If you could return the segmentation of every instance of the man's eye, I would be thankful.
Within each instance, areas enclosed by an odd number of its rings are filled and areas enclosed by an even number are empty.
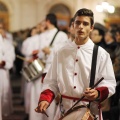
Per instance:
[[[75,21],[76,26],[77,25],[80,25],[80,21]]]
[[[85,22],[82,24],[85,26],[89,25],[89,23]]]

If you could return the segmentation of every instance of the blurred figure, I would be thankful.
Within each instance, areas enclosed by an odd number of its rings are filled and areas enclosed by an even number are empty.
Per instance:
[[[73,25],[74,19],[72,17],[69,24],[68,33],[69,42],[70,40],[71,42],[75,39],[75,35]]]
[[[38,33],[37,27],[32,27],[28,32],[27,38],[35,35]]]
[[[37,25],[36,27],[37,31],[38,35],[39,34],[43,32],[47,29],[46,26],[46,22],[47,21],[43,20],[38,24]]]
[[[95,24],[94,28],[90,35],[90,37],[94,43],[104,48],[105,48],[105,43],[104,38],[105,32],[103,28],[102,26],[102,28]]]
[[[115,50],[117,46],[116,40],[115,37],[115,32],[111,30],[110,30],[106,32],[104,38],[106,45],[105,50],[109,53],[113,64],[114,64],[115,58]],[[113,113],[111,113],[112,111],[111,112],[112,108],[112,104],[114,104],[114,96],[113,98],[114,94],[113,96],[108,99],[107,99],[102,103],[102,107],[103,115],[104,120],[109,120],[107,119],[111,120],[117,120],[115,116],[114,119],[113,118]]]
[[[120,42],[120,27],[118,27],[116,31],[116,37],[115,35],[116,39],[116,40],[119,44]]]
[[[115,37],[116,37],[117,46],[115,50],[115,55],[114,68],[115,75],[117,80],[120,80],[120,27],[118,28],[117,28]]]
[[[5,31],[2,25],[0,23],[0,84],[2,88],[1,90],[2,90],[1,96],[2,96],[1,102],[2,104],[2,114],[3,116],[7,116],[13,112],[12,106],[13,108],[12,101],[12,94],[10,82],[9,70],[13,67],[13,63],[15,58],[15,53],[13,45],[12,45],[6,37]]]
[[[12,45],[13,43],[13,37],[11,33],[4,29],[6,28],[4,27],[5,25],[3,24],[5,23],[0,21],[0,28],[1,26],[4,30],[4,36]]]
[[[30,97],[31,87],[31,83],[27,83],[25,79],[23,77],[21,84],[21,99],[24,101],[22,101],[25,106],[25,111],[28,115],[29,114],[30,106]],[[31,42],[31,39],[32,37],[37,35],[38,33],[37,29],[38,28],[34,27],[30,29],[28,33],[27,37],[23,42],[21,49],[21,51],[26,60],[30,61],[28,60],[32,59],[32,54],[29,54],[30,52],[29,46]],[[23,67],[28,65],[30,63],[25,61],[24,60],[24,64]],[[33,44],[32,44],[33,46],[35,45]]]
[[[9,41],[13,44],[13,37],[11,33],[7,31],[6,32],[6,36]]]
[[[21,52],[21,48],[23,41],[23,39],[24,31],[16,31],[18,32],[14,33],[14,40],[15,50],[15,54],[23,57],[23,54]],[[23,60],[20,59],[16,57],[15,60],[14,64],[15,66],[15,74],[19,77],[21,77],[21,73],[20,73],[22,69],[23,64]]]
[[[107,31],[105,34],[104,38],[106,45],[105,50],[109,53],[112,60],[112,63],[114,63],[114,58],[115,60],[114,56],[114,53],[117,46],[116,40],[115,37],[115,33],[111,31]]]
[[[114,54],[115,59],[113,64],[115,75],[117,81],[116,92],[111,98],[111,106],[110,113],[111,117],[110,120],[120,120],[120,27],[118,27],[115,34],[117,44],[117,48],[116,46]]]

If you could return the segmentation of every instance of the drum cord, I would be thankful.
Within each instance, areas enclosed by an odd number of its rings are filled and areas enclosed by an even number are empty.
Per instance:
[[[62,100],[62,96],[61,96],[60,101],[59,105],[60,103],[60,108],[61,116],[64,116],[65,112],[64,108],[63,110]]]

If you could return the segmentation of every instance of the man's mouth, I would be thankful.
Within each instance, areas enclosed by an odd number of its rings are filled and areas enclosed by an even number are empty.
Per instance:
[[[76,32],[81,35],[83,35],[85,33],[81,31]]]

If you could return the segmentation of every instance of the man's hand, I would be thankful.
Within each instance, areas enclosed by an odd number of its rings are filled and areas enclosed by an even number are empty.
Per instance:
[[[41,101],[35,110],[36,112],[40,113],[44,113],[49,106],[49,103],[46,101]]]
[[[34,50],[32,53],[32,55],[37,55],[39,52],[39,50]]]
[[[5,64],[5,61],[0,61],[0,68],[4,68]]]
[[[46,54],[50,54],[50,52],[51,52],[49,47],[46,47],[41,50]]]
[[[97,90],[93,89],[87,88],[85,91],[84,95],[87,99],[91,101],[96,100],[99,96],[99,94]]]

